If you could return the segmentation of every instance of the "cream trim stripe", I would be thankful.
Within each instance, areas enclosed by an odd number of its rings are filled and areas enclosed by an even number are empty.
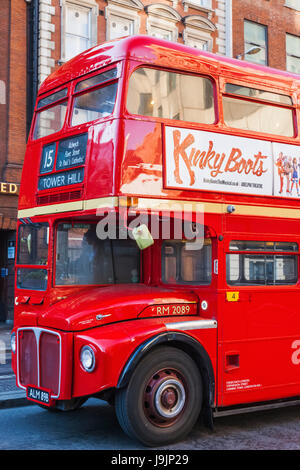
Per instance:
[[[45,206],[38,206],[31,208],[18,211],[18,218],[23,218],[32,217],[38,215],[54,214],[72,211],[79,211],[118,207],[119,205],[119,196],[108,197],[76,201],[58,204],[54,204]],[[186,204],[192,207],[193,210],[199,210],[199,205],[205,213],[226,214],[228,205],[223,203],[210,203],[198,201],[176,200],[152,198],[140,198],[133,196],[127,196],[138,200],[138,204],[131,207],[138,209],[159,210],[166,210],[172,207],[176,204],[182,205]],[[239,204],[234,204],[235,210],[230,216],[242,215],[268,217],[275,218],[289,218],[300,219],[300,209],[258,206],[245,205]]]
[[[46,206],[37,206],[33,208],[20,210],[18,212],[18,218],[23,218],[32,217],[38,215],[42,215],[60,213],[66,212],[87,210],[94,209],[99,209],[108,207],[112,208],[118,206],[118,197],[108,197],[106,198],[100,198],[88,200],[83,200],[65,203],[48,205]]]
[[[83,209],[83,201],[76,201],[72,202],[59,204],[55,204],[44,206],[37,206],[33,208],[20,210],[18,212],[18,218],[23,218],[32,217],[37,215],[41,215],[58,213],[70,211],[75,211]]]

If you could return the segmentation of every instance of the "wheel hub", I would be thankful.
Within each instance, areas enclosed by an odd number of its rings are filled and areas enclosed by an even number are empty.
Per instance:
[[[186,403],[186,393],[182,378],[176,370],[161,370],[151,377],[147,384],[144,395],[144,407],[145,413],[149,420],[154,424],[161,427],[165,427],[173,424],[184,408]]]
[[[164,407],[170,409],[175,405],[177,396],[174,390],[170,389],[168,389],[164,391],[161,396],[161,402]]]
[[[183,407],[185,403],[185,393],[184,388],[181,382],[177,379],[170,379],[163,382],[158,388],[155,394],[155,406],[158,413],[162,416],[166,418],[171,418],[175,417],[179,414]]]

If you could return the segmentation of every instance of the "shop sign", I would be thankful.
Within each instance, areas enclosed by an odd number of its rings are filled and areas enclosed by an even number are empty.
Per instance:
[[[9,194],[14,195],[18,194],[19,189],[19,185],[15,183],[1,182],[0,183],[0,193],[3,194]]]

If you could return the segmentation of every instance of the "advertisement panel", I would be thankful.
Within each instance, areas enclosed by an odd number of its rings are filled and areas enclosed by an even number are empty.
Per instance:
[[[269,141],[195,130],[171,127],[165,127],[165,186],[171,188],[252,194],[266,196],[289,196],[298,197],[299,193],[300,163],[300,147],[292,145],[273,143]]]

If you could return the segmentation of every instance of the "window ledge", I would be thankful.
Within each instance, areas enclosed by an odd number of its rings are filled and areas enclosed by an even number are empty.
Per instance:
[[[297,8],[290,5],[286,3],[283,5],[283,6],[288,8],[292,10],[300,13],[300,8]]]
[[[210,8],[208,8],[198,5],[192,1],[190,0],[183,0],[183,4],[185,11],[189,8],[195,9],[196,10],[201,11],[208,14],[208,15],[212,15],[212,14],[214,10]]]

